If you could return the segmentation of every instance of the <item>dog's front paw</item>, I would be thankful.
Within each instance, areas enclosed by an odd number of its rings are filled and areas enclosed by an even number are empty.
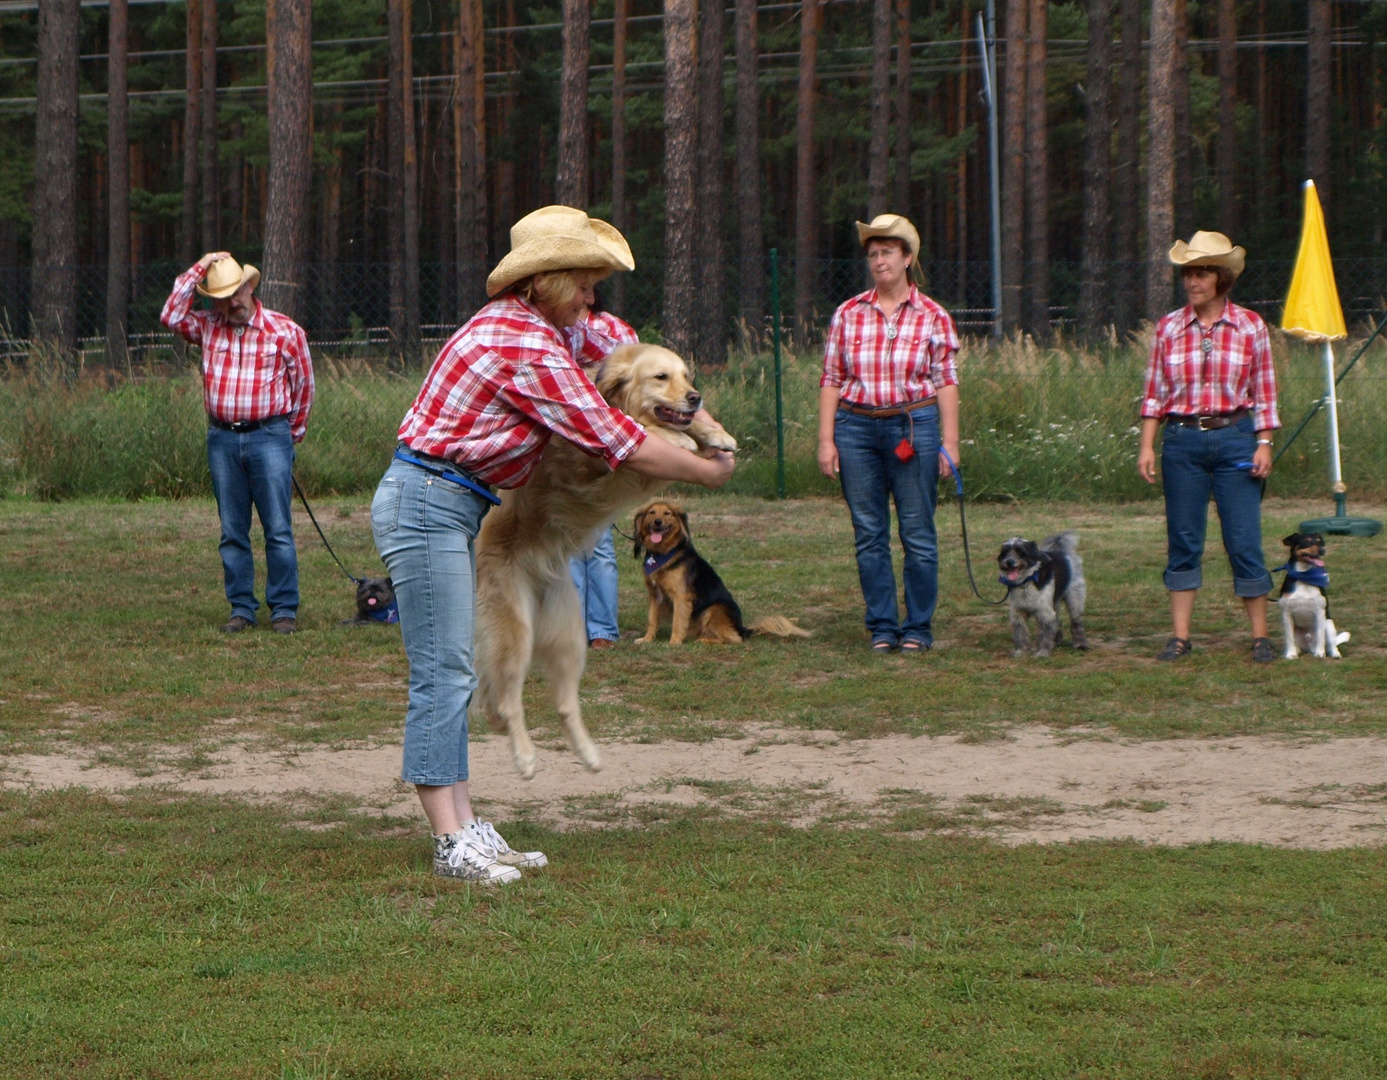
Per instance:
[[[1029,650],[1024,648],[1014,648],[1011,655],[1015,659],[1019,659],[1030,655]]]
[[[719,424],[713,423],[695,422],[690,429],[690,435],[703,447],[711,450],[735,453],[738,448],[738,442]]]
[[[634,639],[634,644],[639,645],[643,645],[651,643],[654,639],[654,635],[647,635]]]

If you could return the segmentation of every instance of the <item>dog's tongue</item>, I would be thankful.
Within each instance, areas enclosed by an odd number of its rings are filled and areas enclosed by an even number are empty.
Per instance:
[[[377,598],[373,597],[369,597],[366,601],[368,606],[377,606]]]
[[[1016,581],[1020,578],[1021,572],[1020,568],[1011,568],[1006,571],[1006,578],[1010,581]]]
[[[1324,560],[1321,558],[1305,557],[1305,561],[1312,566],[1320,567],[1324,567]]]
[[[651,543],[657,545],[663,541],[663,532],[652,531],[649,535]]]

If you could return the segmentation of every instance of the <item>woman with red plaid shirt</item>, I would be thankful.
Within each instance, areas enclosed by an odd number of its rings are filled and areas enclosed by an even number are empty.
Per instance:
[[[1169,252],[1170,261],[1180,267],[1188,305],[1164,317],[1156,326],[1143,401],[1138,471],[1149,484],[1156,481],[1155,433],[1163,428],[1161,469],[1167,517],[1168,559],[1163,581],[1170,594],[1173,634],[1156,658],[1162,661],[1176,661],[1191,652],[1190,628],[1195,596],[1203,581],[1201,568],[1210,493],[1217,504],[1224,546],[1232,569],[1235,594],[1243,599],[1253,635],[1252,654],[1254,661],[1268,663],[1275,657],[1267,631],[1267,598],[1272,582],[1264,562],[1260,520],[1262,483],[1272,470],[1272,434],[1279,426],[1275,376],[1267,329],[1260,316],[1231,302],[1226,296],[1244,266],[1245,252],[1220,233],[1200,231],[1187,243],[1178,240]]]
[[[602,357],[612,343],[580,320],[594,301],[593,284],[615,270],[634,268],[630,250],[617,230],[575,209],[553,206],[530,213],[511,229],[512,248],[487,279],[490,301],[442,347],[399,431],[399,448],[372,501],[372,529],[395,589],[410,675],[402,780],[414,784],[434,835],[434,874],[491,885],[520,878],[520,868],[546,865],[542,852],[514,852],[490,823],[476,819],[469,796],[467,711],[476,682],[473,665],[475,587],[474,542],[485,513],[497,500],[491,487],[516,488],[528,481],[551,437],[558,435],[616,468],[621,464],[644,475],[718,487],[734,470],[730,454],[704,459],[647,434],[635,421],[604,402],[580,365]]]
[[[922,280],[918,266],[919,238],[914,226],[902,215],[884,214],[857,227],[875,287],[845,302],[835,313],[827,337],[819,403],[818,464],[827,477],[839,476],[854,528],[857,562],[872,650],[922,653],[933,646],[932,618],[937,602],[937,541],[934,522],[938,475],[949,475],[958,456],[957,336],[951,317],[910,280]],[[902,547],[906,618],[900,622],[889,537],[891,499],[895,503]]]

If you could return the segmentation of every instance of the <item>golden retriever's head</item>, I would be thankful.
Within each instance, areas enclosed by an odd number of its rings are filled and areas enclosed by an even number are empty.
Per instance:
[[[633,553],[639,559],[645,550],[655,554],[665,554],[685,541],[689,536],[688,515],[679,504],[657,499],[647,504],[635,512],[633,525],[635,538]]]
[[[646,426],[658,425],[680,431],[688,428],[702,403],[702,395],[693,387],[685,361],[669,349],[649,344],[637,344],[619,347],[605,359],[596,380],[597,388],[607,402]]]

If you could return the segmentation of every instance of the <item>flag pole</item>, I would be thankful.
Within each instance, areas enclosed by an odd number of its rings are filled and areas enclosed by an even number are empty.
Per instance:
[[[1331,486],[1336,506],[1335,518],[1346,518],[1346,487],[1343,483],[1337,408],[1337,397],[1334,374],[1335,370],[1332,343],[1327,341],[1322,345],[1326,374],[1327,434],[1330,457],[1329,466]]]

